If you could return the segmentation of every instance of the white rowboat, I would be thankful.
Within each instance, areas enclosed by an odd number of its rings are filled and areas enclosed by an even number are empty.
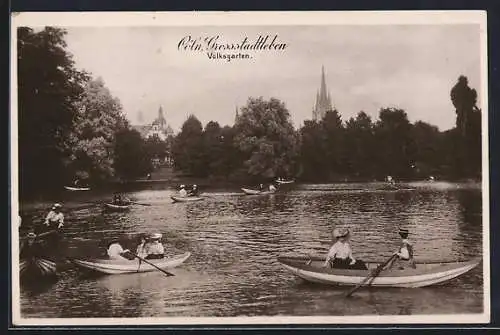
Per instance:
[[[76,259],[72,259],[72,262],[79,267],[101,273],[106,274],[120,274],[144,272],[159,271],[156,268],[138,259],[128,260],[118,260],[100,259],[89,261]],[[147,261],[155,265],[159,268],[164,270],[169,268],[173,268],[178,266],[185,262],[190,256],[191,252],[186,252],[186,253],[167,258],[159,259],[148,259]]]
[[[413,288],[429,286],[447,281],[457,277],[475,268],[481,261],[481,259],[474,259],[469,261],[422,263],[416,263],[416,269],[410,268],[406,268],[402,270],[396,268],[384,270],[376,277],[372,280],[370,280],[365,284],[376,287],[398,287]],[[366,263],[368,270],[335,269],[323,267],[324,258],[316,257],[278,257],[278,261],[286,269],[297,276],[309,282],[332,285],[358,285],[369,275],[371,270],[375,269],[378,265],[384,263]]]
[[[65,189],[71,191],[89,191],[90,189],[90,187],[78,187],[64,186]]]
[[[250,195],[257,195],[272,194],[276,192],[266,191],[262,191],[250,189],[245,188],[241,188],[241,189],[245,194]]]
[[[178,196],[171,196],[171,199],[175,202],[190,202],[199,201],[203,200],[203,197],[189,196],[184,197]]]

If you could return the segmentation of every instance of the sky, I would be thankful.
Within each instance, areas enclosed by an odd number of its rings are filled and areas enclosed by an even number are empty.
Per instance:
[[[452,25],[389,25],[275,26],[129,27],[68,27],[66,41],[77,67],[91,72],[94,77],[101,77],[114,96],[120,99],[126,115],[132,124],[139,124],[138,113],[143,115],[143,123],[153,122],[161,105],[168,123],[177,131],[190,114],[194,114],[204,125],[211,120],[219,122],[221,126],[234,124],[235,108],[244,105],[249,97],[278,98],[284,102],[290,113],[295,127],[300,127],[305,119],[312,119],[312,109],[321,80],[321,66],[325,68],[327,86],[334,106],[345,121],[362,110],[376,120],[382,107],[397,107],[405,110],[411,122],[422,120],[447,131],[455,125],[455,111],[450,99],[450,91],[460,75],[468,76],[470,86],[480,92],[480,33],[478,25]],[[179,42],[183,37],[201,38],[219,36],[219,42],[240,43],[246,36],[250,42],[256,40],[260,35],[274,37],[281,43],[287,43],[284,50],[249,51],[250,59],[208,59],[206,52],[178,49]]]

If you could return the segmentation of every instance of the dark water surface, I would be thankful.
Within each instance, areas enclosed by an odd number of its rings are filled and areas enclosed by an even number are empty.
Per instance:
[[[473,313],[483,313],[482,265],[454,280],[439,286],[413,289],[361,289],[350,299],[341,298],[348,288],[307,284],[285,271],[275,259],[282,254],[326,254],[331,242],[331,230],[335,227],[348,227],[352,233],[351,242],[355,257],[364,260],[385,260],[398,247],[398,227],[408,227],[417,259],[440,261],[471,258],[482,254],[482,225],[481,192],[479,187],[436,182],[407,184],[408,190],[391,191],[378,189],[379,184],[351,184],[295,185],[274,195],[246,196],[236,190],[208,190],[204,201],[191,203],[172,203],[173,190],[165,189],[131,191],[128,195],[138,201],[152,206],[135,205],[128,213],[105,213],[99,203],[110,198],[111,194],[67,193],[64,200],[66,220],[62,250],[67,256],[87,258],[103,255],[102,240],[130,233],[160,231],[163,235],[167,251],[172,254],[190,251],[192,255],[183,266],[171,270],[176,276],[168,277],[158,272],[97,277],[90,277],[71,267],[62,273],[58,282],[35,292],[30,288],[21,288],[21,312],[23,317],[141,317],[164,316],[260,316],[395,315]],[[37,221],[44,215],[49,203],[24,204],[23,214]],[[26,232],[23,226],[21,236]]]

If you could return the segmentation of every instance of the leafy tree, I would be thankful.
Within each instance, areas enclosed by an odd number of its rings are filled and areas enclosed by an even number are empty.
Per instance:
[[[76,69],[71,54],[66,51],[66,44],[64,37],[66,33],[63,29],[47,27],[38,32],[26,27],[20,27],[17,32],[18,72],[18,119],[20,178],[20,186],[21,194],[42,189],[55,189],[61,187],[67,177],[64,161],[68,156],[70,148],[69,139],[77,109],[75,103],[83,92],[83,83],[89,78],[85,72]]]
[[[112,96],[108,88],[106,88],[102,79],[98,79],[87,82],[84,92],[80,100],[77,104],[78,108],[77,116],[75,120],[72,141],[73,152],[71,156],[71,167],[77,173],[83,171],[88,173],[91,181],[100,181],[108,179],[114,175],[113,167],[115,134],[120,131],[128,127],[128,123],[123,114],[121,105],[119,100]]]
[[[421,121],[417,121],[413,126],[411,130],[411,134],[415,148],[415,159],[414,164],[415,174],[419,177],[426,178],[431,175],[435,176],[440,174],[440,170],[444,162],[443,158],[443,154],[441,151],[442,143],[442,136],[437,127]]]
[[[160,160],[164,160],[168,152],[168,143],[160,138],[155,134],[154,136],[148,137],[145,141],[145,147],[149,157],[154,158],[156,158]]]
[[[411,132],[412,126],[408,119],[405,111],[401,109],[391,108],[382,108],[379,114],[379,120],[376,124],[374,129],[375,133],[375,140],[377,151],[377,157],[375,166],[378,178],[390,175],[398,179],[411,177],[413,173],[414,157],[414,144],[412,143]]]
[[[340,115],[337,110],[332,110],[326,112],[321,122],[323,128],[326,144],[325,153],[326,163],[329,169],[330,174],[332,177],[344,174],[346,171],[345,166],[346,168],[344,153],[345,153],[344,146],[344,135],[345,137],[344,129]]]
[[[202,176],[206,174],[204,163],[203,142],[203,130],[201,122],[193,115],[190,115],[182,126],[181,131],[176,137],[173,146],[172,150],[174,161],[174,167],[177,169],[196,176]]]
[[[325,138],[321,124],[315,121],[306,120],[303,127],[300,129],[301,143],[300,153],[301,155],[301,177],[307,180],[315,181],[324,180],[328,177],[329,171],[328,165],[325,165],[325,154],[326,150],[325,145]]]
[[[477,94],[476,90],[469,87],[467,77],[461,75],[458,80],[455,86],[451,89],[450,96],[456,112],[456,126],[457,132],[454,137],[455,141],[454,149],[454,153],[456,168],[456,175],[459,177],[479,177],[481,174],[481,111],[477,106]]]
[[[344,145],[347,171],[350,171],[351,175],[358,178],[363,177],[367,178],[372,177],[373,169],[372,164],[375,158],[375,149],[373,144],[374,138],[374,126],[370,117],[364,112],[362,111],[357,114],[356,118],[351,118],[346,122],[345,131],[345,143]]]
[[[298,164],[299,142],[299,138],[290,120],[290,114],[283,103],[280,100],[273,98],[267,101],[261,98],[249,98],[246,106],[242,107],[241,112],[237,119],[235,126],[236,135],[234,139],[234,144],[242,154],[246,171],[248,175],[257,178],[272,178],[285,175],[290,176],[295,174]]]
[[[113,163],[113,167],[117,176],[124,180],[132,180],[142,176],[152,171],[151,157],[148,152],[146,143],[142,138],[139,132],[133,129],[123,128],[115,134],[114,150],[115,158]]]

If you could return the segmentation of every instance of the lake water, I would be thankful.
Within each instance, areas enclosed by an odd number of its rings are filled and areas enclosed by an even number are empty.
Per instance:
[[[23,317],[154,317],[177,316],[275,316],[400,315],[464,313],[483,313],[483,286],[481,265],[464,275],[440,286],[412,289],[361,289],[350,299],[341,298],[348,288],[307,284],[282,268],[276,259],[280,255],[324,255],[331,245],[331,232],[334,227],[348,227],[351,231],[351,243],[356,259],[385,261],[397,248],[399,239],[397,232],[400,226],[410,229],[416,259],[440,261],[466,259],[482,254],[482,215],[480,186],[431,182],[404,185],[412,189],[395,191],[380,190],[381,184],[348,184],[296,185],[285,187],[274,195],[245,196],[238,190],[206,190],[204,201],[189,203],[172,203],[170,197],[176,191],[158,186],[154,189],[129,191],[128,195],[136,201],[150,206],[136,205],[127,213],[107,213],[102,210],[101,201],[111,198],[111,194],[101,194],[69,192],[64,196],[66,223],[64,230],[65,241],[60,249],[68,256],[86,258],[103,256],[102,240],[139,232],[161,232],[168,254],[190,251],[193,255],[181,266],[171,270],[176,276],[168,277],[159,272],[95,277],[90,277],[71,267],[67,268],[56,283],[37,289],[21,287],[21,312]],[[40,221],[50,203],[24,204],[23,215]],[[126,247],[135,248],[133,239]],[[21,237],[27,232],[21,227]]]

